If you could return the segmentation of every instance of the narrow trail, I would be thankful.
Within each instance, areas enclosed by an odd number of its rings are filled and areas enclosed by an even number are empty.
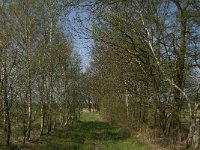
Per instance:
[[[102,121],[97,113],[83,113],[81,117],[81,121],[65,130],[57,130],[49,136],[44,137],[43,136],[42,141],[46,143],[44,147],[41,149],[50,150],[147,150],[148,148],[137,140],[136,138],[130,136],[130,133],[125,129],[115,124],[112,124],[108,122]],[[39,150],[38,147],[37,150]]]

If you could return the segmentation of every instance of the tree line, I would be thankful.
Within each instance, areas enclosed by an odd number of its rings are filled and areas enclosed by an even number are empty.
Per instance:
[[[0,66],[1,70],[0,77],[0,123],[2,142],[8,144],[17,140],[24,144],[33,137],[37,135],[41,136],[49,133],[58,126],[64,127],[78,120],[81,108],[87,105],[98,110],[104,118],[116,122],[134,130],[141,130],[145,128],[155,131],[155,137],[161,136],[167,138],[168,144],[184,143],[186,148],[199,149],[200,127],[199,97],[200,87],[200,62],[199,37],[200,23],[199,16],[200,2],[196,0],[143,0],[89,0],[85,1],[57,0],[2,0],[0,4]],[[76,31],[78,35],[87,30],[85,37],[93,40],[93,45],[91,50],[92,60],[90,67],[84,72],[81,71],[81,60],[79,56],[74,50],[72,36],[63,28],[62,17],[67,16],[72,11],[72,7],[87,10],[89,20],[88,24],[81,20],[81,14],[75,18],[83,28]]]
[[[200,26],[199,13],[200,3],[196,0],[187,0],[183,1],[173,0],[154,0],[150,1],[130,0],[108,0],[100,1],[96,0],[90,8],[92,21],[91,36],[94,40],[94,44],[92,50],[92,61],[91,66],[86,73],[86,79],[88,87],[88,92],[94,103],[98,104],[101,113],[108,119],[115,121],[133,129],[140,129],[145,126],[150,129],[159,130],[158,136],[161,134],[168,138],[168,144],[175,144],[179,142],[185,143],[186,148],[191,147],[194,149],[199,149],[199,114],[199,98],[200,86],[199,82],[200,56],[199,44],[200,40],[199,32]],[[187,136],[184,136],[186,132]]]
[[[58,1],[54,0],[16,0],[12,1],[0,1],[0,67],[1,71],[0,76],[0,133],[1,139],[0,143],[8,145],[12,142],[17,141],[24,144],[23,145],[33,137],[50,133],[55,128],[58,126],[63,127],[74,122],[78,119],[80,107],[79,103],[80,97],[78,93],[80,93],[79,85],[81,72],[81,61],[78,53],[73,50],[74,48],[73,41],[70,35],[65,31],[61,22],[62,17],[67,16],[71,8],[74,4],[73,1],[66,1],[62,0]]]

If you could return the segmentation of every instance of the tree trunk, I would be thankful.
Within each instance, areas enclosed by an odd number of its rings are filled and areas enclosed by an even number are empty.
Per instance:
[[[187,23],[186,10],[188,6],[187,4],[183,7],[181,7],[179,3],[175,1],[175,3],[180,14],[181,32],[180,50],[179,51],[176,57],[176,67],[175,84],[182,90],[184,85],[185,79],[185,64],[186,46],[186,31]],[[180,90],[176,88],[174,90],[174,97],[176,104],[176,109],[177,109],[174,115],[178,119],[176,121],[180,122],[180,116],[182,109],[183,102],[182,101],[182,94]],[[180,131],[181,129],[180,124],[174,123],[171,124],[176,124],[175,128],[177,128],[176,132],[178,137],[177,137],[180,142],[181,138]]]
[[[128,90],[126,90],[125,96],[126,108],[127,120],[129,119],[129,103],[128,94]]]
[[[4,59],[3,74],[4,75],[3,82],[3,88],[2,86],[3,90],[4,106],[4,113],[5,117],[4,122],[4,130],[6,134],[6,145],[10,145],[11,128],[10,113],[10,107],[11,107],[8,101],[8,80],[7,65],[7,52],[5,49],[3,59]]]
[[[28,58],[27,62],[28,64],[27,73],[28,79],[27,77],[28,83],[28,88],[27,86],[28,90],[28,121],[27,136],[27,140],[30,140],[31,133],[32,117],[32,93],[31,78],[31,74],[30,70],[31,72],[30,68],[31,70],[30,65],[30,54],[31,46],[30,31],[30,26],[28,27],[27,40],[28,40],[27,43],[27,58]]]
[[[31,131],[32,119],[32,93],[30,79],[30,70],[29,73],[29,80],[28,78],[29,82],[29,93],[28,108],[28,121],[27,136],[27,140],[30,140]]]
[[[42,99],[41,102],[41,113],[40,126],[40,136],[44,135],[43,134],[44,128],[44,103]]]

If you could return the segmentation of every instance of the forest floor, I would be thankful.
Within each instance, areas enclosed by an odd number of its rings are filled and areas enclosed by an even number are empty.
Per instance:
[[[41,138],[39,138],[28,143],[27,143],[26,147],[21,148],[27,150],[83,150],[147,150],[151,149],[149,148],[143,143],[133,136],[131,136],[130,132],[126,129],[116,124],[112,123],[110,123],[101,119],[98,113],[95,113],[85,112],[81,114],[81,120],[75,124],[65,129],[58,129],[53,132],[49,135],[46,135]],[[18,147],[17,149],[22,149]],[[15,149],[17,148],[12,148]]]
[[[141,142],[136,138],[131,136],[128,130],[125,129],[115,124],[114,124],[101,120],[99,114],[97,113],[93,113],[85,112],[81,114],[81,121],[67,129],[58,130],[53,133],[49,136],[43,137],[41,141],[42,143],[46,142],[46,146],[45,149],[48,150],[146,150],[149,148]]]

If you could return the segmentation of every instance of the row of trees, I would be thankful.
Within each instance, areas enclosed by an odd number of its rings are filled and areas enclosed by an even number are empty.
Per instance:
[[[2,132],[0,132],[1,137],[8,146],[11,138],[16,141],[17,139],[25,144],[26,140],[29,140],[38,133],[41,137],[44,133],[49,133],[58,125],[62,127],[72,122],[78,118],[79,114],[79,99],[80,65],[80,59],[77,53],[73,51],[73,42],[69,36],[65,33],[60,22],[61,18],[69,12],[70,6],[74,5],[72,2],[63,0],[17,0],[13,1],[0,1],[0,67],[1,71],[0,76],[0,125]],[[40,124],[40,131],[36,132],[38,124]]]
[[[191,146],[195,149],[199,149],[200,130],[199,125],[199,95],[200,89],[199,78],[200,60],[199,43],[200,39],[199,34],[200,25],[199,14],[200,4],[198,0],[155,0],[149,1],[133,0],[110,0],[82,1],[78,4],[80,9],[88,7],[91,12],[91,22],[87,24],[76,18],[84,29],[92,23],[91,31],[94,44],[92,51],[93,62],[84,75],[80,73],[80,58],[73,50],[73,42],[62,28],[61,18],[69,13],[71,6],[76,6],[78,2],[67,0],[24,0],[6,1],[2,0],[0,4],[0,72],[0,126],[2,130],[0,133],[8,146],[11,138],[20,140],[25,144],[26,140],[30,140],[35,134],[35,130],[40,123],[39,135],[51,132],[56,125],[65,126],[78,118],[81,101],[81,97],[85,98],[85,102],[89,104],[90,109],[92,104],[106,117],[132,128],[136,128],[145,125],[149,127],[158,129],[164,135],[169,138],[172,144],[186,139],[183,135],[183,120],[190,124],[186,146]]]
[[[199,115],[198,111],[199,107],[199,93],[200,86],[199,82],[200,56],[199,44],[200,40],[199,31],[200,27],[199,12],[200,2],[195,0],[187,0],[183,1],[173,0],[134,1],[130,0],[123,1],[117,0],[106,0],[104,1],[96,1],[91,9],[93,18],[92,37],[94,40],[94,46],[92,51],[93,61],[90,68],[86,73],[90,92],[88,92],[94,103],[98,103],[101,112],[107,117],[118,122],[130,127],[141,127],[141,125],[147,125],[160,130],[162,134],[169,138],[172,144],[187,138],[182,136],[184,132],[182,123],[185,119],[190,125],[190,130],[187,139],[187,147],[191,146],[195,149],[199,149]]]

